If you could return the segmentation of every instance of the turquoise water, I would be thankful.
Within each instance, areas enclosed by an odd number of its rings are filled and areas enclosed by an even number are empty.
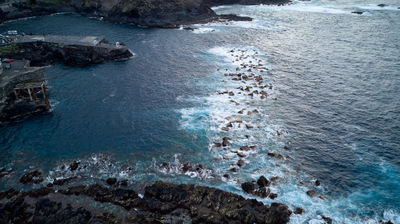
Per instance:
[[[268,6],[227,6],[215,8],[220,13],[235,13],[255,17],[253,22],[237,22],[196,25],[196,31],[135,28],[128,25],[117,25],[73,15],[56,15],[9,22],[0,26],[0,31],[14,29],[25,32],[80,35],[103,35],[110,41],[123,41],[136,55],[129,60],[79,68],[72,68],[57,64],[45,70],[53,112],[0,128],[0,165],[14,170],[13,174],[0,180],[1,188],[21,187],[16,180],[27,169],[40,168],[50,177],[73,175],[62,170],[60,166],[76,159],[87,165],[87,169],[78,172],[83,181],[111,176],[138,181],[161,180],[209,185],[244,195],[240,189],[240,183],[263,175],[267,177],[278,176],[282,179],[271,190],[279,195],[276,200],[262,199],[267,203],[276,201],[288,204],[290,208],[303,207],[305,214],[291,216],[292,223],[322,223],[320,214],[331,217],[335,223],[374,223],[382,219],[400,223],[400,163],[397,158],[400,153],[400,34],[400,2],[384,1],[388,6],[383,8],[377,7],[381,2],[367,1],[310,1],[282,7]],[[268,70],[256,74],[262,76],[264,83],[274,87],[268,90],[269,100],[254,99],[238,94],[238,83],[223,75],[227,72],[234,72],[238,65],[249,60],[260,61]],[[241,145],[257,145],[256,149],[244,159],[247,164],[237,174],[227,172],[238,160],[234,153],[213,147],[213,143],[225,136],[233,138],[230,150],[238,149]],[[256,128],[250,129],[235,125],[228,133],[220,130],[226,123],[226,117],[234,115]],[[183,161],[203,164],[205,168],[202,172],[184,172],[179,168]],[[324,199],[308,197],[305,192],[314,188]],[[253,115],[237,114],[243,108],[260,111]],[[267,151],[284,155],[282,160],[268,157]],[[166,170],[159,166],[165,161],[170,163],[172,169]],[[234,96],[217,93],[224,90],[235,92]],[[366,11],[363,15],[351,14],[355,10]],[[318,179],[322,185],[316,188],[312,182]],[[244,55],[236,62],[236,54]],[[229,173],[229,180],[222,176]],[[289,151],[282,148],[289,145]]]

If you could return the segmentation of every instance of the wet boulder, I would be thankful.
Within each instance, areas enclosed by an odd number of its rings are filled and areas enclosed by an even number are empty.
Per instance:
[[[227,137],[223,137],[222,147],[223,145],[225,147],[230,145],[230,142],[228,141],[233,140],[231,138]]]
[[[277,198],[278,195],[275,193],[270,193],[269,196],[270,199],[274,199]]]
[[[308,196],[312,197],[316,196],[317,192],[314,190],[310,190],[306,192]]]
[[[294,210],[294,214],[302,214],[304,211],[302,208],[298,207]]]
[[[255,186],[253,182],[244,182],[246,183],[242,183],[241,186],[242,190],[247,193],[250,194],[252,194],[254,192],[255,188]]]
[[[246,165],[244,161],[240,159],[237,163],[238,166],[240,167],[244,167]]]
[[[270,185],[270,183],[268,179],[263,176],[260,176],[258,180],[257,181],[258,186],[261,187],[266,187]]]
[[[268,188],[264,187],[261,187],[257,189],[253,192],[253,195],[255,195],[259,197],[264,198],[268,197],[268,196],[271,192],[272,191]]]

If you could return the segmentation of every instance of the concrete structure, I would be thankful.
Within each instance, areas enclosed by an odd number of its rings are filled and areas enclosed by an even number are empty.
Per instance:
[[[21,60],[9,60],[1,64],[0,83],[0,121],[7,121],[17,119],[32,114],[48,111],[50,108],[50,104],[48,99],[44,76],[42,67],[29,67],[29,61]]]

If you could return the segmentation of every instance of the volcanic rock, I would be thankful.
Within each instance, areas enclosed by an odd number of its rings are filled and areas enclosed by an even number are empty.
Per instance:
[[[254,183],[252,182],[244,182],[246,183],[242,183],[241,186],[242,190],[247,193],[252,194],[255,189]]]
[[[20,182],[24,184],[30,183],[34,183],[37,184],[42,182],[43,180],[42,172],[37,170],[36,170],[34,171],[33,171],[26,173],[20,178]]]
[[[261,187],[266,187],[270,185],[270,183],[267,178],[263,177],[265,176],[260,176],[258,180],[257,181],[258,186]]]
[[[238,166],[240,167],[244,167],[246,165],[244,161],[240,159],[237,163]]]

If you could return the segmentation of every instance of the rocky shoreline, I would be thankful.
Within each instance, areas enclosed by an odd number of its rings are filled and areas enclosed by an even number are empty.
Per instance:
[[[213,21],[223,20],[248,21],[252,18],[233,15],[218,15],[210,8],[213,6],[228,4],[274,4],[281,5],[291,2],[287,0],[254,0],[250,1],[236,0],[176,0],[168,1],[154,0],[146,1],[132,0],[134,1],[118,0],[111,1],[105,0],[99,0],[95,1],[89,0],[73,0],[63,1],[53,0],[49,1],[39,0],[29,0],[31,1],[20,0],[13,3],[4,3],[0,9],[0,23],[21,18],[46,15],[65,12],[70,13],[77,13],[84,16],[100,18],[110,22],[117,23],[132,24],[138,26],[166,28],[176,28],[182,25],[186,25],[200,23],[205,23]]]
[[[11,189],[0,193],[0,223],[136,223],[265,223],[270,224],[287,223],[290,219],[291,212],[286,205],[279,203],[274,203],[266,205],[254,199],[246,199],[241,196],[214,188],[182,184],[178,185],[169,183],[159,182],[146,186],[142,195],[129,188],[125,182],[110,178],[107,182],[110,186],[95,184],[87,186],[79,185],[64,188],[50,184],[45,187],[24,192]],[[24,175],[21,180],[29,180],[34,182],[42,181],[36,178],[36,173]]]

